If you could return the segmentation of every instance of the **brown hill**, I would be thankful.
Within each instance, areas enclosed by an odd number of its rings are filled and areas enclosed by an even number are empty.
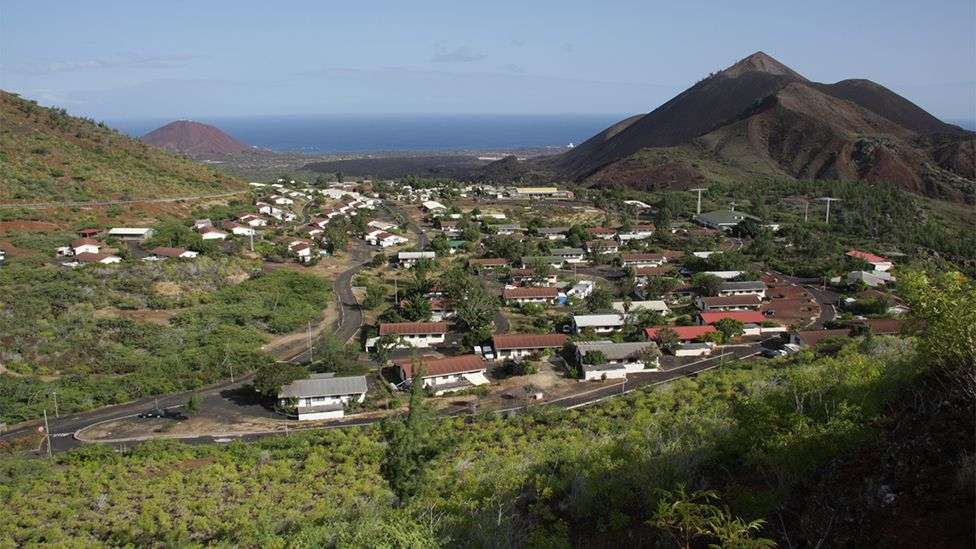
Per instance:
[[[846,179],[893,182],[913,192],[951,200],[976,201],[976,169],[974,165],[974,134],[941,121],[909,101],[882,86],[866,80],[847,80],[832,84],[814,83],[760,51],[726,69],[707,77],[648,114],[628,118],[589,139],[575,149],[538,163],[556,176],[603,186],[624,185],[644,187],[685,185],[710,180],[742,181],[759,176],[826,179]]]
[[[32,101],[0,89],[0,202],[23,202],[86,201],[169,197],[213,194],[245,188],[244,183],[189,160],[169,154],[93,121],[71,116],[62,109],[43,107]]]
[[[181,120],[170,123],[153,131],[140,138],[145,142],[162,149],[171,152],[183,154],[196,158],[211,158],[253,151],[252,147],[237,140],[214,126],[187,120]]]

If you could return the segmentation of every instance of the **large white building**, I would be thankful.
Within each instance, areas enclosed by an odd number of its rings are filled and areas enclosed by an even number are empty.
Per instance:
[[[294,403],[299,420],[314,420],[342,418],[349,403],[362,403],[365,399],[367,391],[367,384],[365,376],[334,377],[330,372],[324,374],[313,374],[309,379],[297,380],[283,387],[278,394],[279,401],[284,407]]]
[[[478,355],[464,355],[443,358],[423,357],[407,359],[396,362],[403,384],[408,385],[412,382],[412,377],[417,367],[421,373],[423,383],[436,397],[450,392],[463,390],[476,386],[489,384],[486,374],[486,362]]]
[[[613,332],[622,329],[625,323],[625,315],[614,313],[612,314],[595,314],[573,315],[572,320],[574,333],[579,334],[585,330],[589,329],[598,334],[604,334]]]
[[[585,380],[615,379],[626,378],[627,374],[641,371],[657,369],[659,365],[659,354],[656,343],[652,341],[616,343],[608,341],[576,342],[576,361]],[[590,353],[598,353],[603,356],[600,361],[594,362],[586,356]]]
[[[381,323],[379,327],[379,337],[390,336],[396,338],[398,347],[404,347],[427,348],[434,345],[444,343],[447,330],[447,322],[402,322],[400,323]]]

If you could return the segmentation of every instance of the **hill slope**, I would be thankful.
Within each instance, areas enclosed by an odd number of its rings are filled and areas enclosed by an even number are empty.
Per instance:
[[[13,202],[86,201],[212,194],[245,188],[243,183],[183,158],[173,156],[90,120],[69,116],[64,110],[47,108],[8,92],[0,91],[0,190],[0,201]]]
[[[179,120],[171,123],[152,131],[140,139],[146,143],[170,152],[184,154],[196,158],[216,157],[252,151],[251,147],[237,140],[216,127],[202,123],[185,120]]]
[[[739,181],[760,176],[788,177],[804,179],[846,179],[893,182],[906,190],[938,198],[973,202],[976,198],[976,169],[973,164],[974,134],[939,120],[914,104],[882,86],[866,80],[846,80],[831,85],[812,82],[761,51],[701,81],[648,114],[628,118],[594,136],[575,149],[540,163],[557,176],[599,185],[662,186],[688,184],[710,179],[707,167],[719,163]]]

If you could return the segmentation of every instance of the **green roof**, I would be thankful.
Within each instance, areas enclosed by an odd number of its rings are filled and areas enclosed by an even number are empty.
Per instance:
[[[694,219],[702,224],[711,225],[735,225],[747,219],[751,219],[755,221],[762,221],[757,217],[740,211],[722,210],[717,210],[696,215]]]

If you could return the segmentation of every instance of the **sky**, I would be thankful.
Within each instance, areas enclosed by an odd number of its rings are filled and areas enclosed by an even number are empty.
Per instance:
[[[648,112],[711,72],[717,71],[758,50],[764,51],[814,81],[833,82],[847,78],[867,78],[888,87],[945,120],[976,119],[976,4],[973,0],[820,2],[578,1],[467,2],[455,1],[261,1],[64,2],[5,0],[0,4],[0,87],[77,114],[101,119],[323,114],[540,114]]]

